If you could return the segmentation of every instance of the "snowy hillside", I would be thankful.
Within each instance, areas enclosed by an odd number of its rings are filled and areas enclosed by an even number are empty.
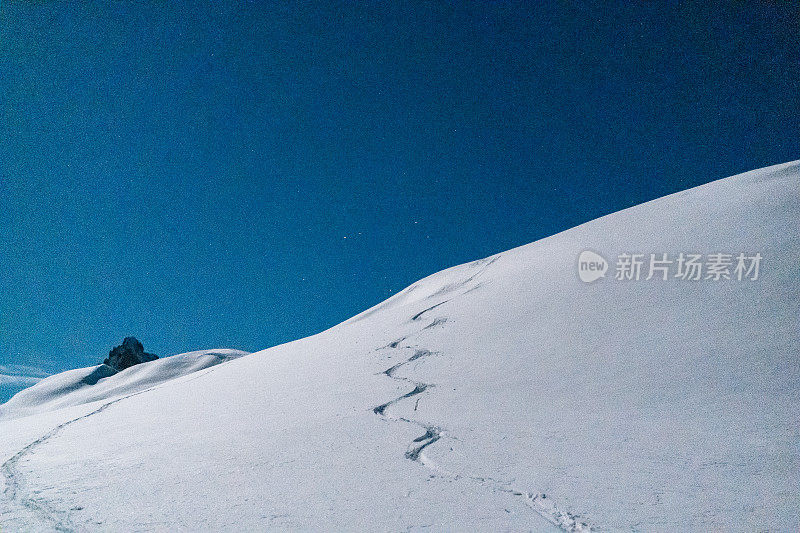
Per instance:
[[[228,349],[189,352],[157,360],[144,365],[139,365],[117,372],[107,365],[73,370],[49,377],[15,395],[11,400],[0,406],[0,420],[24,416],[141,392],[170,380],[192,374],[245,355],[247,352]]]
[[[797,530],[800,526],[800,295],[797,265],[800,249],[800,166],[795,162],[732,177],[610,215],[541,241],[429,276],[375,307],[321,334],[235,359],[201,372],[156,384],[171,368],[149,362],[88,386],[85,370],[52,377],[16,397],[0,410],[0,524],[1,530],[348,530],[656,530]],[[578,278],[578,256],[587,249],[608,261],[606,276],[586,284]],[[704,256],[701,280],[682,279],[680,254]],[[736,269],[738,256],[761,257],[758,271]],[[641,279],[624,268],[628,258],[643,255]],[[652,254],[671,263],[647,280]],[[728,277],[714,276],[729,253]]]

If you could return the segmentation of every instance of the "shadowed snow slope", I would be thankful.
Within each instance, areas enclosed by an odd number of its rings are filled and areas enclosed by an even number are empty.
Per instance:
[[[66,403],[44,390],[33,415],[0,422],[0,527],[5,530],[390,530],[413,529],[480,530],[797,530],[800,526],[800,463],[798,456],[800,401],[798,258],[800,254],[800,176],[795,162],[739,175],[625,210],[532,244],[430,276],[383,303],[321,334],[260,352],[146,390],[138,387]],[[762,254],[759,280],[614,280],[614,266],[620,253],[667,254],[675,260],[680,252]],[[585,248],[599,253],[612,263],[607,278],[584,284],[577,277],[577,257]],[[78,371],[66,381],[75,384],[88,372]]]
[[[170,380],[197,372],[248,354],[242,351],[227,349],[190,352],[160,359],[131,367],[119,372],[106,365],[74,370],[51,376],[20,392],[5,404],[0,405],[0,419],[16,418],[33,414],[117,397],[145,390]]]

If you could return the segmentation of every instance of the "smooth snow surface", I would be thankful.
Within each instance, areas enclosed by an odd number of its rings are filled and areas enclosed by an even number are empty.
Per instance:
[[[191,374],[246,355],[243,351],[227,349],[190,352],[160,359],[131,367],[119,372],[104,364],[94,367],[72,370],[43,379],[37,384],[18,393],[5,404],[0,405],[0,420],[19,417],[102,400],[111,399],[143,391],[170,380]]]
[[[261,530],[376,531],[423,530],[643,530],[647,531],[796,530],[800,528],[800,304],[798,262],[800,255],[800,174],[796,162],[739,175],[610,215],[541,241],[427,277],[383,303],[319,335],[258,352],[191,375],[150,386],[70,389],[87,371],[51,377],[4,405],[0,430],[0,529],[131,531]],[[613,260],[621,253],[759,253],[764,257],[758,281],[615,281],[612,275],[588,285],[578,280],[575,261],[586,248]]]

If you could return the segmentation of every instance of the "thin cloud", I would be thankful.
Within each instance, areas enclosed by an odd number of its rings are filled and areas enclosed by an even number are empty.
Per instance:
[[[0,386],[19,386],[32,385],[40,381],[44,378],[42,377],[19,375],[5,374],[0,373]]]
[[[48,373],[39,368],[23,365],[0,365],[0,386],[10,386],[14,387],[29,386],[37,383],[49,375]]]
[[[42,378],[47,377],[51,375],[40,368],[31,366],[14,364],[10,365],[6,365],[0,364],[0,375],[17,376],[27,376],[33,378]]]

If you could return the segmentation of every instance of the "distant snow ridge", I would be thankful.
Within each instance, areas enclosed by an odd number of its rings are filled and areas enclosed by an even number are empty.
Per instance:
[[[4,404],[0,405],[0,420],[25,416],[128,395],[148,389],[174,379],[189,375],[246,355],[247,352],[229,349],[195,351],[150,361],[145,364],[138,364],[117,372],[107,364],[69,371],[46,378],[29,388],[18,393]]]

